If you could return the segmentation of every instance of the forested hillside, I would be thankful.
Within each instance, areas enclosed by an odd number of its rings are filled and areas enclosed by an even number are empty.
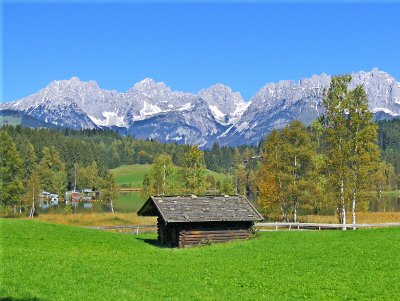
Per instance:
[[[381,159],[394,166],[396,173],[399,174],[400,172],[400,119],[395,119],[388,121],[378,121],[378,141],[381,151]]]

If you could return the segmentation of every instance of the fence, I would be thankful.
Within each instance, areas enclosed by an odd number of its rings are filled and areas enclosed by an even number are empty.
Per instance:
[[[369,228],[392,227],[400,227],[400,223],[384,223],[362,224],[344,224],[336,224],[314,223],[295,223],[274,222],[270,223],[256,223],[255,226],[258,231],[284,230],[333,230],[354,229]],[[137,234],[147,232],[157,232],[157,225],[130,225],[128,226],[90,226],[85,228],[100,230],[128,233],[133,234]]]

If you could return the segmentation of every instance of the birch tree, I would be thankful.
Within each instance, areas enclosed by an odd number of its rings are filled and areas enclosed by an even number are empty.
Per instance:
[[[349,122],[351,153],[349,163],[351,176],[350,180],[351,194],[352,220],[352,224],[356,225],[356,213],[357,205],[365,199],[366,193],[371,185],[374,174],[378,168],[380,155],[377,140],[377,125],[372,120],[372,114],[368,108],[368,101],[367,96],[362,86],[358,86],[349,93],[348,108],[348,118]]]
[[[40,180],[38,175],[37,172],[33,171],[30,176],[27,185],[26,193],[23,195],[24,203],[29,207],[30,204],[29,218],[33,218],[36,211],[36,206],[39,202],[40,200],[41,188]]]
[[[171,156],[165,154],[161,154],[155,158],[152,167],[152,173],[154,189],[157,195],[165,195],[167,192],[171,174],[173,170],[173,165],[172,161]]]
[[[115,179],[112,173],[108,172],[107,173],[103,181],[102,189],[100,191],[101,196],[102,200],[106,202],[110,205],[111,211],[114,215],[114,201],[118,195],[118,187],[116,183]]]
[[[181,177],[182,175],[182,182],[186,193],[202,194],[205,190],[205,174],[204,158],[203,151],[199,150],[197,146],[190,146],[190,147],[183,157],[183,163]]]
[[[282,161],[283,173],[285,176],[287,184],[285,191],[286,199],[290,200],[293,217],[293,222],[298,222],[298,210],[300,206],[310,206],[314,184],[311,179],[311,175],[313,170],[313,159],[316,155],[315,146],[310,137],[304,125],[300,121],[295,120],[282,130],[281,137],[282,142],[281,147],[283,152]]]
[[[337,211],[339,223],[346,224],[346,196],[349,172],[349,160],[351,153],[351,145],[350,140],[351,136],[347,121],[348,107],[348,87],[351,77],[347,75],[332,78],[329,89],[324,91],[323,105],[326,109],[323,120],[325,126],[324,131],[324,139],[326,146],[326,153],[329,182],[329,189],[331,189],[333,194],[337,201]]]

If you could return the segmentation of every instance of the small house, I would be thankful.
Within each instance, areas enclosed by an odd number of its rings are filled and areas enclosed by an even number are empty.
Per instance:
[[[199,245],[211,242],[224,242],[239,239],[247,239],[249,235],[254,222],[259,221],[263,219],[246,197],[240,196],[151,196],[138,212],[138,216],[158,216],[157,222],[158,242],[163,245],[173,247],[185,247]]]

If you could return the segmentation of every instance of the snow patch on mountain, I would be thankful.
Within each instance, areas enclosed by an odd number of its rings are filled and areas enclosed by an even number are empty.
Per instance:
[[[102,114],[105,119],[98,119],[92,116],[88,115],[89,118],[96,124],[100,126],[111,126],[126,127],[127,125],[124,121],[124,117],[118,116],[116,112],[103,112]]]
[[[256,143],[273,129],[284,127],[293,120],[297,119],[308,125],[325,111],[322,102],[324,89],[329,88],[331,77],[325,73],[296,81],[284,80],[277,83],[269,83],[260,89],[250,101],[245,102],[239,92],[233,92],[231,88],[221,84],[216,84],[195,94],[174,91],[163,83],[147,78],[135,84],[124,93],[101,89],[95,81],[84,82],[76,77],[66,80],[53,81],[45,88],[27,97],[10,103],[0,104],[0,110],[17,112],[39,120],[38,124],[46,123],[50,126],[54,125],[76,129],[119,126],[126,127],[126,132],[141,139],[153,138],[164,142],[173,141],[208,146],[217,141],[222,145],[232,145]],[[394,117],[400,116],[400,83],[388,74],[375,68],[368,72],[361,71],[351,74],[350,90],[359,85],[363,85],[368,96],[370,110],[385,119],[385,114]]]

